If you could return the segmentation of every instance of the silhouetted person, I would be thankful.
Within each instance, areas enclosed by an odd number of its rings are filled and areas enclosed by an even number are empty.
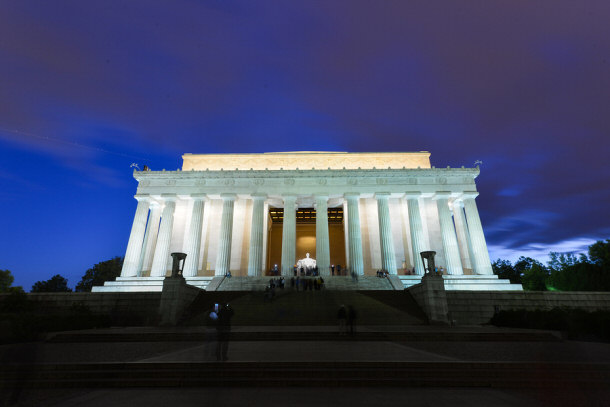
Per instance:
[[[341,305],[338,311],[337,316],[339,328],[339,334],[342,335],[346,334],[346,326],[347,312],[344,305]]]
[[[347,314],[347,323],[349,326],[350,331],[350,335],[354,335],[356,322],[357,314],[353,306],[349,304]]]
[[[216,356],[218,361],[224,361],[228,360],[228,350],[231,328],[231,318],[233,317],[234,313],[233,309],[231,308],[229,304],[225,304],[225,305],[221,307],[218,313],[217,331],[218,333],[218,343],[216,351]]]

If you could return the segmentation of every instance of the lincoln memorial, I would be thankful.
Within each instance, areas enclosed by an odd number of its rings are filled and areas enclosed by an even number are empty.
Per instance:
[[[436,168],[431,166],[429,152],[386,153],[310,152],[306,151],[253,154],[183,154],[183,168],[175,171],[135,170],[134,177],[138,182],[137,205],[120,278],[101,287],[94,287],[94,291],[161,291],[163,278],[171,273],[171,252],[187,253],[182,274],[189,284],[205,289],[214,278],[223,278],[227,275],[258,277],[269,275],[274,270],[284,276],[292,276],[299,260],[313,261],[322,277],[330,277],[336,268],[363,276],[375,276],[380,269],[401,280],[405,287],[418,283],[424,273],[419,252],[436,250],[436,264],[445,279],[445,288],[459,290],[520,290],[521,286],[499,279],[493,273],[476,202],[478,168]]]

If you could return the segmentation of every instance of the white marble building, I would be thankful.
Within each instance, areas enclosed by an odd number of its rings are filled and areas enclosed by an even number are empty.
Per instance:
[[[224,276],[230,269],[232,276],[262,276],[277,263],[283,275],[292,275],[295,262],[310,250],[322,275],[330,275],[333,259],[360,275],[374,275],[379,268],[399,276],[407,286],[417,283],[423,274],[419,252],[429,250],[437,251],[436,264],[443,269],[447,289],[472,289],[517,290],[522,288],[499,279],[493,273],[475,199],[477,195],[475,180],[479,173],[478,168],[431,168],[428,152],[395,153],[289,152],[256,154],[184,154],[182,171],[133,171],[139,186],[135,197],[138,202],[121,275],[116,282],[107,282],[104,287],[94,287],[94,291],[159,291],[164,277],[171,272],[171,252],[183,252],[187,254],[183,275],[189,284],[204,287],[215,276]],[[303,221],[312,223],[310,229],[297,227]],[[270,213],[280,213],[280,217],[271,218]],[[301,215],[315,213],[312,219]],[[276,237],[281,235],[281,246]]]

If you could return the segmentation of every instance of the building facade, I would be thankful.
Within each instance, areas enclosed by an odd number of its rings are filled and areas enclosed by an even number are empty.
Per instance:
[[[399,276],[406,286],[417,283],[424,272],[419,252],[436,250],[436,263],[445,276],[449,289],[521,289],[494,276],[475,199],[477,195],[475,180],[479,173],[478,168],[436,168],[431,166],[429,152],[395,153],[290,152],[255,154],[184,154],[182,170],[173,171],[133,171],[138,182],[136,211],[120,279],[94,291],[160,291],[162,279],[171,272],[171,252],[187,253],[183,274],[189,284],[205,287],[214,276],[223,277],[230,271],[233,276],[266,276],[275,268],[284,276],[291,276],[296,262],[308,254],[316,260],[320,274],[328,276],[340,267],[360,275],[375,275],[377,270],[387,270],[390,274]]]

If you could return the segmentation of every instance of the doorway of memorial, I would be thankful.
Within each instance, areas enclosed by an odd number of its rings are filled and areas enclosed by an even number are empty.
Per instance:
[[[296,213],[296,251],[295,261],[306,259],[308,253],[310,259],[316,259],[316,211],[312,208],[299,208]],[[265,275],[280,275],[281,265],[283,222],[283,208],[269,207],[269,214],[267,248],[267,264]],[[328,208],[328,214],[330,263],[335,266],[339,265],[343,268],[346,263],[345,248],[345,233],[342,208]],[[330,275],[330,270],[318,270],[322,275]]]

